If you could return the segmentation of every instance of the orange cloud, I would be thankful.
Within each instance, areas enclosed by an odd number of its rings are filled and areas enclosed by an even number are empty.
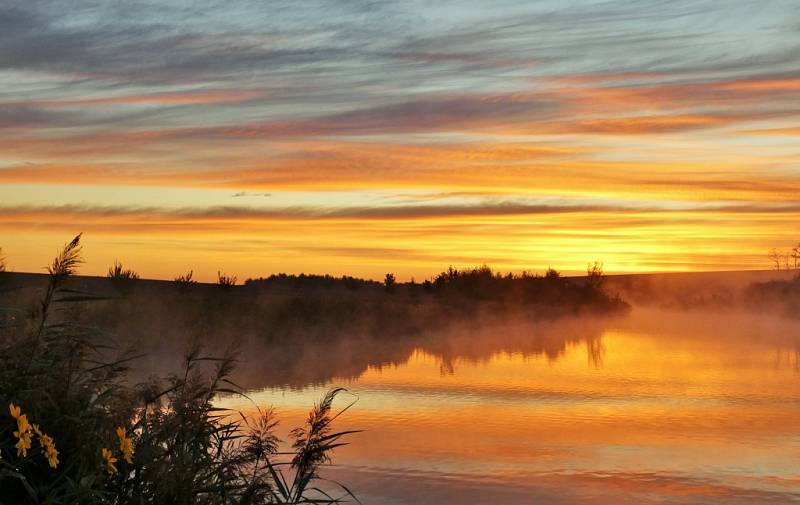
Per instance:
[[[44,163],[8,167],[0,171],[0,183],[76,184],[216,188],[229,188],[233,190],[305,190],[382,189],[463,192],[503,195],[583,196],[588,197],[696,201],[714,201],[794,202],[800,189],[800,179],[792,174],[760,170],[770,162],[765,158],[753,160],[748,158],[700,163],[658,161],[606,161],[592,159],[591,153],[565,147],[479,144],[471,147],[447,146],[420,147],[378,143],[373,144],[324,143],[315,147],[310,143],[286,143],[272,149],[280,153],[276,158],[253,161],[251,152],[239,159],[234,150],[221,169],[216,161],[199,164],[184,162],[154,169],[151,161],[125,162]]]
[[[740,133],[749,135],[764,136],[800,136],[800,127],[788,127],[784,128],[766,128],[762,129],[742,130],[738,132]]]
[[[696,115],[662,115],[656,116],[612,118],[577,121],[573,123],[566,123],[555,127],[555,131],[572,132],[607,133],[622,135],[641,135],[659,133],[665,133],[730,124],[736,122],[736,118],[730,118]]]
[[[738,91],[746,91],[764,93],[770,93],[778,91],[795,92],[800,92],[800,77],[796,76],[785,76],[787,77],[763,78],[754,78],[738,80],[720,84],[720,89],[724,89]]]

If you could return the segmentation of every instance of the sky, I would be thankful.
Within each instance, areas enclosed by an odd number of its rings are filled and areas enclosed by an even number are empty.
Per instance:
[[[401,279],[422,279],[446,268],[487,264],[502,271],[585,270],[587,262],[601,261],[608,273],[769,268],[768,249],[790,247],[800,240],[800,4],[795,0],[658,1],[516,0],[367,1],[363,0],[268,1],[8,0],[0,3],[0,245],[12,271],[40,271],[63,243],[84,232],[85,274],[102,274],[117,259],[146,277],[168,279],[192,269],[199,280],[214,280],[219,270],[243,279],[278,272],[348,274],[376,278],[391,270]]]

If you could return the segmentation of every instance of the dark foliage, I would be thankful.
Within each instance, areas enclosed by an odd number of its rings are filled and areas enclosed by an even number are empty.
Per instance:
[[[349,432],[335,432],[331,429],[333,401],[344,390],[332,389],[310,413],[308,426],[294,431],[292,452],[288,457],[277,450],[280,442],[272,431],[276,424],[273,411],[256,408],[258,415],[252,416],[214,406],[219,395],[245,395],[231,379],[235,358],[232,350],[220,356],[206,355],[195,345],[186,356],[182,372],[162,380],[153,379],[135,387],[130,384],[128,364],[142,356],[117,348],[110,335],[80,321],[88,305],[96,304],[114,317],[120,313],[109,310],[109,303],[120,303],[72,287],[69,282],[81,260],[80,235],[63,248],[48,268],[47,284],[37,305],[28,311],[7,307],[0,310],[0,503],[105,504],[270,504],[337,503],[354,497],[343,485],[333,497],[331,487],[317,488],[320,466],[330,461],[330,453]],[[283,467],[293,469],[285,476]]]

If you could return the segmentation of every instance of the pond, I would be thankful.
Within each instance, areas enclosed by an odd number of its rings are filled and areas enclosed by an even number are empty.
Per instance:
[[[349,390],[336,400],[339,408],[356,403],[337,420],[336,428],[365,430],[348,438],[350,444],[336,450],[334,463],[322,476],[344,483],[366,504],[417,504],[704,503],[800,503],[800,323],[731,313],[675,313],[637,309],[629,317],[607,320],[465,325],[462,329],[429,336],[407,349],[393,348],[388,359],[380,348],[362,350],[357,342],[314,353],[293,372],[291,383],[280,384],[266,374],[262,385],[252,387],[249,396],[259,405],[274,405],[281,419],[282,435],[303,420],[309,408],[329,387],[342,386]],[[324,358],[333,368],[326,379],[312,372],[304,385],[301,369],[318,370],[315,361]],[[225,398],[218,403],[246,411],[253,405],[239,398]],[[258,373],[248,371],[249,384],[257,382]]]

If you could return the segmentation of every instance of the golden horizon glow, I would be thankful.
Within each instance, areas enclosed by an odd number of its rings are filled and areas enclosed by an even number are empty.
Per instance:
[[[766,269],[771,247],[786,249],[800,241],[800,152],[797,148],[800,80],[792,55],[800,40],[799,32],[785,18],[783,0],[753,10],[742,0],[726,7],[708,5],[687,12],[681,5],[664,5],[656,12],[637,5],[506,1],[490,10],[466,0],[457,0],[458,7],[371,6],[368,10],[321,0],[337,29],[294,7],[263,20],[262,4],[246,0],[229,11],[199,12],[176,0],[167,13],[117,12],[120,6],[79,3],[45,12],[20,6],[3,26],[11,53],[0,68],[0,245],[14,271],[39,271],[58,246],[79,232],[86,232],[86,274],[101,274],[117,258],[147,277],[167,279],[193,268],[206,281],[222,269],[245,279],[283,271],[343,274],[380,278],[390,270],[403,279],[424,278],[452,264],[462,267],[486,264],[503,271],[558,269],[577,274],[590,262],[602,261],[610,273]],[[747,58],[730,48],[747,39]]]

